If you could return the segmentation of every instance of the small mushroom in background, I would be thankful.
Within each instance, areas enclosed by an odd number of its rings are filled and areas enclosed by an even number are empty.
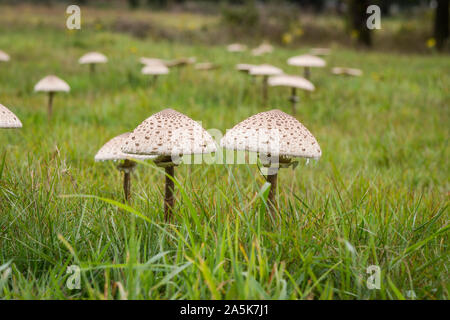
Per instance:
[[[290,87],[292,91],[291,90],[291,95],[289,99],[292,105],[292,112],[295,116],[296,112],[296,104],[299,100],[299,99],[296,93],[297,89],[309,91],[314,91],[315,89],[314,85],[308,80],[304,78],[299,76],[285,75],[279,75],[268,78],[268,82],[269,86],[281,86]]]
[[[357,76],[362,76],[363,72],[362,70],[354,68],[335,67],[333,68],[332,69],[332,73],[336,75],[340,75]]]
[[[181,57],[183,58],[179,58],[169,61],[165,63],[167,67],[182,67],[193,64],[196,62],[196,58],[194,57]]]
[[[53,97],[56,92],[69,92],[70,88],[68,84],[63,80],[54,75],[49,75],[42,79],[35,85],[34,90],[36,92],[47,92],[49,97],[48,100],[48,116],[50,120],[52,113]]]
[[[183,114],[172,109],[166,109],[153,115],[145,120],[131,133],[122,146],[122,152],[131,156],[138,155],[144,155],[159,156],[153,160],[156,165],[165,169],[166,176],[165,183],[165,190],[164,207],[165,221],[170,220],[173,211],[174,199],[174,166],[178,165],[180,157],[184,155],[190,155],[211,153],[216,151],[216,146],[213,139],[207,131],[202,128],[200,124]]]
[[[262,112],[252,116],[234,126],[232,129],[228,130],[226,134],[221,140],[221,146],[230,150],[256,152],[265,170],[266,179],[271,185],[268,197],[269,211],[275,220],[277,207],[276,194],[278,170],[281,168],[295,167],[298,163],[292,159],[297,158],[317,159],[321,157],[321,149],[315,137],[295,118],[279,110],[272,110],[267,112]]]
[[[136,166],[136,162],[132,161],[132,159],[144,160],[154,158],[154,156],[142,156],[136,155],[132,156],[125,154],[121,151],[121,147],[124,142],[128,137],[131,133],[124,133],[110,140],[99,150],[95,156],[95,161],[119,161],[123,160],[123,162],[117,166],[118,170],[124,173],[123,185],[125,202],[129,202],[130,198],[131,188],[131,174]]]
[[[251,68],[252,69],[258,65],[251,64],[239,63],[241,64],[237,64],[235,67],[236,70],[246,73],[249,73]]]
[[[0,51],[0,62],[6,62],[10,61],[10,56],[5,52],[1,50]]]
[[[273,46],[267,43],[263,43],[257,47],[251,50],[252,54],[252,55],[256,56],[260,56],[268,53],[272,53],[273,51]]]
[[[7,108],[4,105],[0,104],[0,128],[22,128],[22,124],[21,122],[16,115]]]
[[[307,79],[311,78],[310,77],[310,68],[313,67],[325,67],[327,63],[323,59],[313,55],[300,55],[302,56],[297,56],[289,58],[286,62],[290,65],[304,67],[304,77]]]
[[[313,48],[310,50],[310,54],[316,56],[327,56],[331,54],[331,49],[327,48]]]
[[[243,52],[247,50],[247,46],[239,43],[234,43],[227,46],[227,51],[230,52],[234,53]]]
[[[167,66],[167,64],[168,62],[164,60],[156,58],[150,58],[142,57],[139,59],[140,63],[141,63],[145,65],[162,65]]]
[[[153,75],[153,82],[156,82],[158,76],[161,75],[165,75],[169,73],[169,68],[164,65],[159,65],[155,64],[153,65],[145,65],[141,71],[142,74],[147,75]]]
[[[93,73],[95,72],[95,65],[98,64],[103,63],[107,63],[108,60],[106,56],[101,53],[97,52],[89,52],[81,57],[79,60],[80,65],[81,64],[88,64],[90,67],[90,72]]]
[[[284,72],[280,69],[271,65],[265,64],[261,65],[259,65],[254,67],[250,69],[249,74],[253,76],[262,76],[262,100],[263,106],[266,106],[268,98],[268,77],[270,76],[279,75],[283,73]]]
[[[216,64],[208,62],[205,62],[201,63],[197,63],[194,67],[194,69],[203,71],[214,70],[220,68],[220,66]]]

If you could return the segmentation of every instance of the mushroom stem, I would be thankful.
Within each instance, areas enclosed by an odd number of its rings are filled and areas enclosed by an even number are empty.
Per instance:
[[[297,100],[296,89],[297,88],[293,87],[291,93],[290,102],[291,100],[292,108],[292,112],[294,116],[296,113],[296,106]]]
[[[175,177],[174,176],[174,166],[166,166],[165,169],[166,176],[165,187],[164,209],[165,221],[167,222],[171,219],[173,211],[174,199],[174,194],[173,196],[174,188],[174,182],[171,178]]]
[[[268,181],[271,185],[270,190],[269,189],[268,201],[269,211],[272,216],[273,219],[277,218],[276,217],[277,204],[276,199],[277,178],[277,172],[276,172],[272,174],[268,174],[266,177],[267,183]]]
[[[263,76],[262,88],[263,102],[263,106],[266,106],[268,98],[268,76]]]
[[[95,73],[95,65],[96,64],[93,63],[89,64],[90,68],[90,73],[93,74]]]
[[[305,67],[304,70],[304,77],[307,79],[311,78],[310,77],[310,67]]]
[[[48,101],[48,119],[50,120],[52,116],[52,110],[53,102],[54,92],[49,92]]]
[[[131,173],[137,164],[133,161],[126,159],[125,159],[123,163],[117,167],[119,170],[124,172],[124,178],[123,182],[124,196],[126,202],[128,203],[130,199],[131,189]]]

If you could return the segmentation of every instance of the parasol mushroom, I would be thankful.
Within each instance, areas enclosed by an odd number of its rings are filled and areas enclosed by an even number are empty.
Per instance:
[[[319,145],[314,136],[295,118],[279,110],[272,110],[267,112],[262,112],[252,116],[234,126],[232,129],[228,130],[226,134],[221,140],[221,146],[227,149],[234,150],[248,151],[258,153],[259,158],[265,169],[266,179],[271,185],[268,198],[270,213],[274,219],[277,207],[276,198],[277,177],[279,168],[295,167],[297,162],[292,160],[299,157],[317,159],[321,157],[321,150]]]
[[[300,55],[302,56],[297,56],[289,58],[287,62],[290,65],[302,67],[304,67],[304,77],[307,79],[311,78],[310,77],[310,68],[313,67],[325,67],[327,63],[323,59],[313,55]]]
[[[42,79],[35,85],[34,90],[36,92],[47,92],[49,97],[48,102],[48,116],[50,120],[52,113],[53,97],[56,92],[69,92],[70,88],[68,84],[63,80],[59,78],[54,75],[49,75]]]
[[[80,65],[81,64],[88,64],[90,67],[90,72],[93,73],[95,72],[95,66],[96,64],[105,63],[108,61],[107,57],[101,53],[97,52],[89,52],[81,57],[79,60]]]
[[[0,62],[8,62],[10,60],[10,56],[5,52],[1,50],[0,51]]]
[[[268,77],[270,76],[282,74],[283,72],[282,70],[278,68],[271,65],[265,64],[261,65],[259,65],[254,67],[250,69],[249,74],[253,76],[262,76],[262,88],[263,104],[265,107],[267,102],[268,96],[268,88],[267,90],[268,82]]]
[[[174,199],[174,166],[178,165],[181,156],[216,152],[216,146],[211,136],[202,128],[200,124],[183,114],[172,109],[166,109],[153,115],[145,120],[131,133],[122,146],[122,151],[130,156],[139,155],[144,155],[159,156],[153,160],[156,165],[165,169],[166,177],[164,205],[164,212],[166,221],[170,220],[173,211]]]
[[[145,65],[141,71],[142,74],[147,75],[153,75],[153,82],[156,82],[158,76],[160,75],[164,75],[169,73],[169,69],[167,66],[160,64],[161,65],[155,64],[151,65]]]
[[[356,76],[360,76],[363,74],[362,70],[354,68],[337,67],[333,67],[335,68],[332,68],[332,73],[336,75],[341,75]]]
[[[247,46],[244,45],[239,43],[234,43],[227,46],[227,51],[230,52],[236,53],[239,52],[243,52],[247,50]]]
[[[23,127],[21,122],[17,117],[17,116],[4,106],[0,103],[0,128],[19,128]]]
[[[268,78],[268,82],[269,86],[281,86],[290,87],[292,91],[291,97],[289,99],[292,105],[292,112],[295,116],[296,110],[296,104],[299,99],[296,93],[297,89],[309,91],[314,91],[315,89],[314,85],[308,80],[304,78],[299,76],[285,75],[279,75]]]

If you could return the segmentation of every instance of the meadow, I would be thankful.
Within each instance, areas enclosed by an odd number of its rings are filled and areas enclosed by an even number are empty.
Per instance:
[[[286,65],[287,58],[310,50],[307,46],[296,48],[276,47],[273,53],[259,57],[244,53],[233,54],[226,51],[224,45],[202,45],[135,37],[102,29],[100,25],[74,31],[64,29],[65,16],[62,11],[60,25],[46,24],[46,10],[39,11],[35,21],[13,8],[0,8],[10,15],[0,22],[0,48],[11,55],[10,63],[0,63],[0,102],[22,119],[23,129],[0,131],[0,299],[449,299],[448,201],[449,193],[448,145],[450,62],[448,55],[430,54],[404,54],[357,50],[336,46],[327,60],[327,69],[313,69],[311,80],[318,88],[311,94],[301,93],[297,117],[316,137],[322,149],[322,159],[281,171],[278,185],[279,219],[271,221],[266,207],[267,187],[257,165],[181,165],[175,170],[177,183],[173,223],[164,223],[163,203],[164,173],[149,161],[139,164],[133,175],[132,199],[128,206],[123,204],[121,175],[112,162],[95,163],[93,158],[99,148],[112,137],[130,131],[152,114],[170,107],[198,121],[207,129],[215,128],[223,132],[255,113],[276,108],[291,113],[288,88],[269,88],[269,107],[261,106],[261,83],[234,69],[236,63],[270,63],[291,74],[300,74],[300,69]],[[153,84],[140,71],[140,56],[170,59],[185,56],[220,64],[220,70],[198,71],[189,66],[172,70]],[[48,74],[55,74],[69,83],[72,92],[55,95],[53,119],[47,120],[46,95],[32,92],[34,84]],[[100,51],[109,57],[109,63],[98,67],[94,75],[76,61],[87,51]],[[81,266],[81,290],[70,290],[66,285],[69,265]],[[372,290],[366,287],[367,269],[371,264],[381,268],[381,288]],[[362,77],[340,77],[330,74],[331,66],[357,67],[365,71]]]

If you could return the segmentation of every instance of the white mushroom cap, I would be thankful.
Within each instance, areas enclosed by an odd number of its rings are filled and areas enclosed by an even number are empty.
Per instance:
[[[23,127],[21,122],[11,111],[1,104],[0,105],[0,128],[19,128]]]
[[[183,66],[192,64],[196,62],[196,57],[181,57],[183,58],[179,58],[166,62],[165,65],[169,67]]]
[[[299,76],[285,75],[276,75],[278,76],[273,76],[268,79],[268,84],[271,86],[284,86],[301,89],[309,91],[314,91],[315,89],[314,85],[308,80],[304,78]]]
[[[255,56],[259,56],[264,54],[273,52],[273,46],[267,43],[263,43],[257,47],[253,49],[252,50],[252,54]]]
[[[141,57],[139,61],[143,64],[146,65],[166,65],[166,61],[165,61],[161,59],[155,58],[151,58]]]
[[[235,66],[236,70],[240,71],[249,72],[251,68],[258,66],[253,64],[248,64],[240,63],[242,64],[238,64]]]
[[[331,49],[327,48],[312,48],[310,51],[310,52],[312,55],[321,56],[326,56],[330,54],[331,53]]]
[[[248,151],[285,157],[320,158],[321,154],[320,146],[314,136],[295,118],[279,110],[271,110],[271,111],[259,113],[239,123],[227,132],[221,141],[221,146],[227,149],[236,150]]]
[[[110,140],[99,150],[95,156],[95,161],[119,160],[131,159],[135,159],[142,160],[155,158],[157,156],[132,155],[126,154],[121,151],[121,147],[130,134],[128,132],[115,137]]]
[[[79,63],[82,64],[89,64],[106,63],[108,60],[106,56],[101,53],[97,52],[90,52],[84,55],[79,59]]]
[[[227,46],[227,51],[232,52],[242,52],[246,50],[248,48],[245,45],[237,43],[234,43]]]
[[[49,92],[55,92],[59,91],[68,92],[70,91],[70,88],[68,84],[63,80],[59,78],[54,75],[49,75],[42,79],[35,85],[34,90],[35,91],[40,92],[38,91]]]
[[[362,70],[353,68],[335,67],[333,68],[332,69],[332,73],[338,75],[345,75],[356,76],[360,76],[363,74]]]
[[[145,65],[142,70],[141,69],[142,74],[151,75],[160,75],[167,74],[169,73],[169,69],[164,65],[158,65],[154,64],[156,65]]]
[[[197,70],[211,70],[219,68],[219,66],[215,64],[209,62],[205,62],[203,63],[197,63],[194,68]]]
[[[125,153],[147,155],[157,155],[161,156],[184,155],[208,153],[216,151],[216,147],[212,137],[200,124],[183,114],[172,109],[166,109],[151,116],[141,123],[130,135],[122,146],[122,151]]]
[[[10,60],[10,56],[5,52],[1,50],[0,51],[0,61],[6,62]]]
[[[287,62],[290,65],[304,67],[324,67],[326,64],[325,60],[316,56],[310,55],[300,55],[302,56],[297,56],[289,58]]]
[[[265,64],[261,65],[260,65],[253,67],[249,70],[249,74],[252,75],[256,76],[258,75],[267,76],[278,75],[283,73],[284,72],[280,69],[271,65]]]

